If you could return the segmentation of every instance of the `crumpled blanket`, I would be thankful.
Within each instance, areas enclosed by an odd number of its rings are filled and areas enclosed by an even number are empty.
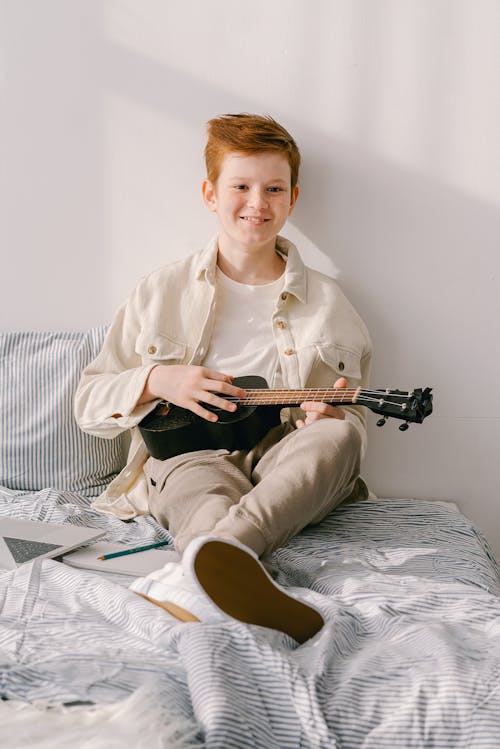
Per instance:
[[[230,620],[219,624],[181,623],[127,589],[128,578],[75,569],[53,560],[40,560],[0,575],[0,693],[3,697],[68,703],[78,701],[106,703],[122,699],[146,684],[159,704],[168,705],[170,713],[196,720],[203,745],[220,749],[334,749],[392,749],[398,747],[491,749],[500,747],[500,574],[486,542],[463,515],[438,502],[392,500],[368,501],[338,508],[320,526],[310,527],[274,554],[279,584],[293,586],[325,613],[328,623],[317,637],[301,646],[284,634]],[[47,491],[42,498],[0,490],[0,513],[55,521],[82,522],[108,529],[106,540],[132,542],[168,536],[149,516],[126,523],[96,512],[77,496]]]

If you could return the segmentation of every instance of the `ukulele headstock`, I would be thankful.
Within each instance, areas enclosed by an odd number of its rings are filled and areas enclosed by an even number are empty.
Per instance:
[[[411,391],[389,390],[381,390],[369,391],[369,396],[363,392],[363,396],[356,401],[383,417],[377,422],[377,426],[383,426],[388,418],[396,418],[405,422],[399,426],[400,431],[405,431],[410,423],[422,423],[425,418],[432,413],[433,408],[432,403],[432,388],[418,388]]]

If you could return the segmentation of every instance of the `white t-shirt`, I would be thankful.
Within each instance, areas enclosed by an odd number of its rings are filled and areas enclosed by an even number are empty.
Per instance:
[[[284,284],[284,274],[273,282],[261,285],[250,285],[237,282],[227,276],[217,266],[216,271],[216,298],[215,321],[209,349],[203,362],[204,366],[235,376],[258,375],[264,377],[271,388],[277,386],[278,354],[272,331],[272,317],[278,297]]]

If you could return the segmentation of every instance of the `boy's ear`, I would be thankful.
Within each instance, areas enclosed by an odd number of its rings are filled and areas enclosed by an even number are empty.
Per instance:
[[[287,215],[290,215],[294,209],[300,191],[298,185],[296,185],[292,193],[289,211]]]
[[[202,182],[202,193],[204,201],[207,206],[211,211],[216,212],[216,199],[215,190],[210,180],[207,179]]]

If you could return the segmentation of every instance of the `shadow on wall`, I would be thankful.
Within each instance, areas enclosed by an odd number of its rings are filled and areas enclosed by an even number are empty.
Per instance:
[[[408,329],[408,336],[420,339],[442,333],[443,340],[449,337],[450,326],[460,323],[462,336],[478,340],[500,313],[498,242],[500,238],[500,208],[452,189],[448,186],[383,162],[353,146],[316,135],[314,139],[314,152],[305,166],[302,178],[302,194],[293,218],[300,230],[318,247],[335,259],[335,264],[343,270],[339,281],[375,332],[383,329],[385,337],[392,330],[399,331],[406,320],[418,320],[419,330]],[[330,154],[327,164],[322,153]],[[472,304],[466,312],[465,304]]]

